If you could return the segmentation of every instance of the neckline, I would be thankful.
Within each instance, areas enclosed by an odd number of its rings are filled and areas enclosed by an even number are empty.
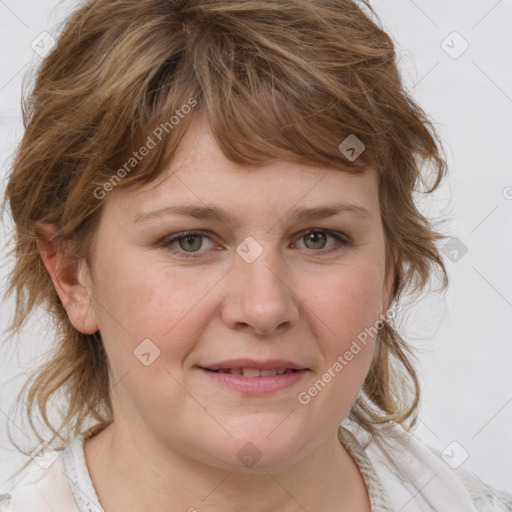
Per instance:
[[[393,512],[394,510],[388,494],[379,478],[375,469],[367,454],[354,434],[341,424],[338,428],[338,439],[348,452],[355,462],[361,474],[367,489],[371,506],[371,512]]]
[[[86,438],[84,434],[79,434],[66,449],[63,454],[63,460],[64,472],[69,483],[77,505],[79,512],[105,512],[100,503],[87,466],[85,457],[84,442]]]
[[[87,466],[85,456],[84,443],[86,438],[84,434],[80,434],[64,451],[63,456],[64,471],[78,507],[79,512],[105,512],[100,503]],[[339,424],[337,434],[340,444],[344,447],[355,462],[361,474],[368,492],[371,506],[371,512],[394,512],[389,497],[368,456],[355,435],[350,430]]]

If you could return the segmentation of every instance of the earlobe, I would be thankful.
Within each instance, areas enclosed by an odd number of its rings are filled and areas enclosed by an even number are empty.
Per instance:
[[[90,289],[91,279],[89,270],[85,261],[73,261],[70,254],[66,250],[66,243],[58,236],[56,227],[46,223],[38,223],[36,232],[38,249],[43,262],[51,278],[57,293],[67,313],[69,320],[76,329],[84,334],[93,334],[99,329],[94,312],[92,293]]]

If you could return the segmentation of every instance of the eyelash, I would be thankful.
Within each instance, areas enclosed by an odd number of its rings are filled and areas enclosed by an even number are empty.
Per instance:
[[[160,241],[160,246],[172,252],[182,258],[198,258],[203,251],[200,250],[188,253],[186,251],[173,249],[172,250],[171,245],[179,240],[188,236],[202,236],[210,238],[207,231],[197,230],[196,231],[182,232],[170,237],[165,238]],[[299,233],[297,239],[300,239],[311,233],[324,233],[340,242],[343,246],[327,249],[321,249],[319,250],[309,249],[315,252],[324,255],[328,255],[342,250],[345,248],[350,247],[354,244],[345,235],[325,229],[309,229]]]

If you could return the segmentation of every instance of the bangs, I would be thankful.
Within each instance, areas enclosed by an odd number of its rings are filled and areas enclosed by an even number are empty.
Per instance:
[[[333,38],[331,33],[319,30],[320,21],[308,11],[306,2],[300,12],[300,26],[289,32],[281,29],[297,17],[297,5],[282,10],[267,2],[255,3],[246,15],[251,17],[249,26],[242,17],[233,16],[228,7],[216,1],[196,8],[192,7],[171,13],[162,11],[156,19],[152,12],[140,13],[148,17],[148,25],[139,20],[140,32],[131,32],[117,42],[117,51],[132,56],[123,66],[115,58],[107,59],[115,69],[104,70],[104,76],[122,76],[110,90],[112,97],[104,97],[105,117],[117,119],[118,145],[111,150],[108,160],[95,164],[104,171],[96,175],[99,185],[123,167],[130,170],[116,186],[120,187],[151,182],[157,178],[168,165],[185,133],[196,116],[207,116],[213,136],[226,157],[243,166],[257,166],[281,159],[358,172],[370,165],[377,170],[387,168],[391,158],[389,139],[393,122],[385,95],[385,69],[394,57],[393,47],[385,35],[372,45],[359,46],[357,56],[348,42]],[[346,23],[349,18],[336,11],[337,16],[328,18],[332,32]],[[358,146],[350,153],[342,152],[339,147],[348,138]],[[148,154],[135,162],[133,153],[146,146]],[[371,84],[381,78],[381,87],[376,91]],[[148,31],[149,19],[154,30]]]

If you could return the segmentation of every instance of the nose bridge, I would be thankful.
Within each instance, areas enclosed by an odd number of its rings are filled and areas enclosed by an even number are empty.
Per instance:
[[[246,328],[250,327],[259,334],[271,334],[274,330],[286,325],[291,325],[297,321],[299,315],[296,297],[287,278],[289,274],[286,270],[282,257],[275,245],[270,241],[260,243],[249,237],[238,246],[233,269],[229,274],[229,282],[222,314],[225,323],[232,328],[242,327]]]

